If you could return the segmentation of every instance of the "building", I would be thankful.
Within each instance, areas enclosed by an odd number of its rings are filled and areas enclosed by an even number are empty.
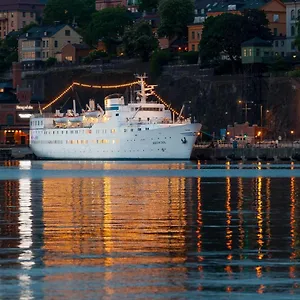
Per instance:
[[[33,22],[38,22],[42,14],[45,4],[38,0],[0,0],[0,38],[3,39],[9,33],[13,31],[17,31],[28,25]]]
[[[288,54],[292,54],[298,51],[295,45],[295,40],[296,36],[299,31],[298,30],[297,23],[300,18],[300,0],[296,0],[290,1],[289,0],[285,2],[286,10],[286,49]]]
[[[14,63],[12,71],[13,83],[0,83],[0,144],[22,144],[27,145],[29,137],[29,120],[32,113],[37,112],[39,108],[39,104],[33,100],[31,88],[22,88],[21,63]]]
[[[246,41],[241,45],[241,49],[242,53],[241,52],[242,62],[244,64],[258,64],[266,62],[266,60],[273,56],[272,47],[272,43],[268,41],[263,40],[257,37],[253,38],[253,39]]]
[[[100,11],[101,10],[105,8],[111,7],[122,6],[127,6],[127,0],[96,0],[96,10]]]
[[[63,24],[57,24],[52,26],[45,26],[35,27],[31,28],[28,32],[20,37],[18,42],[19,50],[19,61],[29,66],[37,65],[51,57],[56,58],[60,61],[61,51],[64,46],[68,44],[82,44],[82,38],[71,26]]]
[[[61,51],[62,57],[62,61],[65,62],[76,63],[80,63],[84,57],[88,56],[89,52],[90,52],[90,48],[88,45],[84,44],[68,44],[64,46]]]
[[[205,18],[211,16],[217,16],[224,13],[241,14],[248,9],[258,9],[264,11],[269,22],[269,27],[273,34],[273,51],[279,55],[285,56],[286,52],[286,35],[287,31],[286,26],[286,10],[285,3],[279,0],[253,0],[249,1],[218,1],[200,2],[203,4],[198,4],[194,21],[194,24],[188,25],[189,51],[193,51],[199,48],[197,46],[201,39],[201,35]],[[300,8],[300,1],[299,3],[299,10]]]
[[[200,17],[196,17],[194,22],[195,23],[188,26],[188,51],[198,51],[199,49],[199,44],[201,39],[203,27],[203,19],[201,23],[201,21]]]

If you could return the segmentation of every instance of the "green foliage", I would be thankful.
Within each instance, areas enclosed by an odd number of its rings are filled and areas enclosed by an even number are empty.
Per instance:
[[[85,36],[86,42],[91,45],[96,44],[100,38],[106,45],[108,52],[112,53],[116,52],[116,45],[120,44],[125,28],[132,23],[132,18],[130,13],[125,8],[121,7],[112,7],[110,8],[106,8],[100,11],[93,14],[92,19],[86,31]]]
[[[245,36],[244,41],[249,40],[255,37],[259,37],[264,40],[271,40],[272,38],[272,34],[270,28],[268,27],[269,23],[269,22],[264,11],[262,10],[253,9],[249,9],[244,12],[243,17],[244,15],[243,33]]]
[[[291,71],[288,73],[290,77],[300,77],[300,70],[299,69]]]
[[[199,53],[198,51],[191,51],[189,52],[185,52],[179,53],[179,55],[180,59],[184,61],[187,64],[196,64],[198,63]]]
[[[49,67],[53,66],[57,63],[57,59],[53,57],[49,57],[46,61],[46,66]]]
[[[167,65],[172,59],[172,55],[169,50],[157,50],[159,51],[155,51],[151,57],[150,62],[150,70],[151,74],[155,76],[159,76],[161,73],[164,65]]]
[[[139,8],[140,11],[144,11],[151,12],[152,10],[156,10],[157,9],[159,0],[139,0],[138,4]]]
[[[131,57],[138,56],[144,61],[148,61],[152,52],[158,48],[158,40],[154,37],[151,26],[146,22],[142,21],[134,24],[133,26],[126,29],[124,34],[123,39],[124,50],[127,56]]]
[[[233,63],[240,59],[241,53],[241,43],[255,37],[259,37],[266,40],[271,39],[270,29],[267,27],[268,21],[264,12],[252,9],[254,10],[248,10],[242,15],[236,15],[227,13],[214,17],[207,18],[204,24],[204,28],[202,34],[202,38],[200,42],[200,56],[203,63],[218,61],[221,59],[221,55],[226,55]]]
[[[291,70],[291,64],[286,61],[286,59],[280,56],[276,58],[275,59],[269,66],[269,71],[272,72],[278,72],[287,71]]]
[[[44,24],[53,24],[56,20],[66,24],[72,24],[73,22],[77,23],[79,27],[85,27],[89,23],[91,14],[95,11],[95,0],[49,0],[46,5],[44,12]]]
[[[88,56],[86,56],[83,60],[84,63],[88,64],[98,59],[103,58],[107,58],[108,56],[108,54],[106,52],[97,50],[93,50],[95,51],[91,51]]]
[[[158,31],[159,36],[165,36],[172,37],[177,36],[179,37],[187,35],[187,25],[193,22],[194,14],[194,1],[190,0],[160,0],[158,8],[160,19],[160,25]]]

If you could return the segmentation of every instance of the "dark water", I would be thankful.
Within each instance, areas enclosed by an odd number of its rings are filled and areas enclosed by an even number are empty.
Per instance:
[[[292,164],[280,165],[261,164],[243,165],[202,165],[190,162],[126,162],[39,162],[41,161],[0,162],[0,299],[254,299],[300,299],[300,205],[299,201],[300,175],[300,166]]]

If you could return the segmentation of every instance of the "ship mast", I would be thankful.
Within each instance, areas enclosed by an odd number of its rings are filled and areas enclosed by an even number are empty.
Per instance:
[[[145,80],[147,77],[145,74],[143,75],[136,75],[136,77],[139,81],[140,89],[141,90],[137,91],[137,97],[140,101],[142,103],[146,103],[147,98],[151,95],[153,95],[155,85],[147,85],[145,81]]]

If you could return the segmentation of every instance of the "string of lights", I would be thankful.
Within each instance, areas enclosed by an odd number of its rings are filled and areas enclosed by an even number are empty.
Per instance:
[[[139,81],[135,81],[129,83],[117,85],[92,85],[76,82],[74,82],[59,95],[49,103],[42,108],[43,111],[52,105],[60,99],[70,90],[75,86],[85,87],[86,88],[105,89],[109,89],[122,88],[131,86],[135,85],[139,83]],[[176,110],[172,108],[154,91],[153,94],[158,100],[166,106],[169,110],[182,119],[184,119],[184,117],[179,114]]]
[[[117,85],[92,85],[84,84],[77,82],[73,82],[73,85],[89,88],[102,89],[111,89],[127,87],[140,83],[138,81],[134,81],[129,83]]]
[[[61,98],[71,89],[72,89],[73,85],[72,83],[68,88],[65,89],[62,93],[49,103],[41,109],[44,110],[46,109],[56,102]]]

